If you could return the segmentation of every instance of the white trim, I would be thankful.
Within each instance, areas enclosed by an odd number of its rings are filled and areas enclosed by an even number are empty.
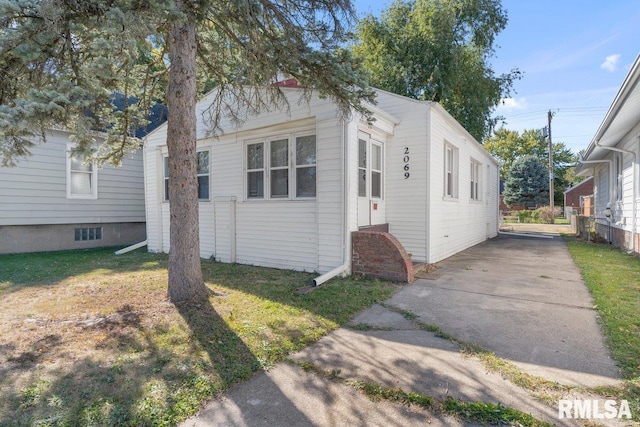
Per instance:
[[[455,200],[459,199],[459,151],[457,147],[445,140],[444,149],[444,155],[443,198],[446,200]],[[451,174],[451,182],[449,179],[449,174]]]
[[[66,197],[69,199],[96,200],[98,199],[98,170],[97,165],[95,162],[91,164],[91,172],[75,171],[71,171],[71,151],[74,145],[72,143],[68,143],[66,147],[65,158],[66,156]],[[79,173],[90,174],[90,180],[91,194],[76,194],[72,193],[72,188],[71,183],[72,173]]]
[[[304,131],[276,134],[262,138],[245,140],[243,144],[243,201],[248,202],[283,201],[294,201],[315,200],[317,195],[317,173],[316,176],[316,196],[297,196],[297,173],[298,169],[309,168],[317,168],[317,134],[316,129],[308,129]],[[316,164],[297,164],[296,151],[298,138],[306,137],[315,136]],[[271,192],[271,172],[277,170],[286,170],[288,174],[288,193],[286,196],[272,197]],[[283,166],[271,167],[271,145],[273,142],[287,140],[287,165]],[[248,191],[249,187],[248,182],[248,173],[261,171],[263,175],[263,190],[262,197],[248,197]],[[263,167],[258,169],[248,169],[248,146],[258,144],[262,144],[263,148]]]

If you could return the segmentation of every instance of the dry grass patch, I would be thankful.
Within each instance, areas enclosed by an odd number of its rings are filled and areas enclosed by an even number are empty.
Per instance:
[[[0,425],[172,425],[195,412],[202,402],[302,348],[345,322],[357,311],[387,298],[395,289],[394,285],[380,281],[336,280],[309,294],[297,295],[295,289],[309,284],[312,274],[209,262],[203,260],[203,275],[213,295],[207,304],[175,306],[166,299],[166,257],[138,251],[117,258],[109,249],[9,256],[0,257]]]

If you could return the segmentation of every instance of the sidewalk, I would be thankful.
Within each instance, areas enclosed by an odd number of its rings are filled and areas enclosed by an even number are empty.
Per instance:
[[[576,420],[558,419],[558,403],[545,404],[498,374],[489,372],[477,358],[464,356],[457,345],[423,329],[424,324],[433,325],[461,340],[476,343],[532,374],[565,384],[586,386],[618,384],[618,372],[604,345],[590,297],[562,239],[541,239],[503,235],[449,258],[427,277],[404,287],[383,305],[376,305],[356,316],[347,327],[339,329],[291,358],[299,364],[286,362],[235,387],[222,397],[211,402],[195,417],[186,421],[183,426],[403,426],[413,425],[456,426],[469,425],[455,418],[431,413],[413,406],[371,401],[346,380],[373,382],[382,386],[420,393],[441,400],[452,397],[471,402],[500,403],[557,425],[581,425]],[[311,364],[317,370],[332,373],[341,381],[301,369],[300,364]],[[415,320],[400,314],[398,309],[416,314]],[[614,420],[609,425],[625,425]]]

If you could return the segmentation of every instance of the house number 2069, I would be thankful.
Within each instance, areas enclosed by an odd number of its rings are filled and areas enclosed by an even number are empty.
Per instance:
[[[409,147],[404,147],[404,155],[403,159],[404,167],[403,165],[404,173],[404,179],[408,179],[410,176],[410,171],[409,173],[410,168],[409,161],[410,161],[409,152]]]

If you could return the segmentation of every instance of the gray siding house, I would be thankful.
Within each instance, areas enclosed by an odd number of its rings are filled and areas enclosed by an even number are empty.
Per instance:
[[[103,246],[126,245],[146,240],[145,219],[143,156],[140,150],[124,160],[121,167],[87,165],[80,159],[71,157],[69,151],[72,145],[68,132],[56,130],[47,135],[47,142],[33,148],[31,156],[19,160],[18,165],[12,168],[0,167],[0,254],[88,248]]]

